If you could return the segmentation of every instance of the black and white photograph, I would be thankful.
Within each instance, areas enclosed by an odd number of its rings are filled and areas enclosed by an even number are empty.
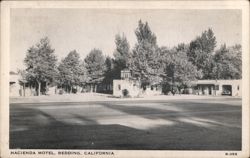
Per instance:
[[[248,38],[249,32],[244,18],[248,10],[249,3],[243,3],[238,7],[224,3],[213,8],[205,9],[205,3],[199,7],[188,4],[192,7],[161,7],[160,3],[130,1],[126,3],[98,2],[92,4],[67,7],[62,7],[56,3],[49,7],[41,2],[35,7],[22,3],[9,8],[8,13],[7,24],[2,22],[8,31],[7,46],[7,52],[3,63],[8,63],[8,69],[1,63],[1,80],[7,75],[7,80],[0,85],[5,87],[1,94],[8,101],[3,105],[8,112],[1,111],[1,115],[5,114],[7,133],[8,143],[2,140],[5,147],[11,150],[6,154],[12,157],[31,157],[56,156],[67,157],[71,156],[80,157],[120,157],[119,152],[144,152],[145,156],[158,157],[166,157],[167,153],[163,155],[153,154],[168,151],[174,152],[182,151],[187,153],[204,151],[210,153],[220,152],[219,156],[213,155],[213,157],[249,157],[249,151],[249,115],[249,97],[249,84],[249,63]],[[131,157],[140,157],[140,155],[132,154]],[[138,5],[143,3],[145,8]],[[179,6],[185,5],[183,1]]]

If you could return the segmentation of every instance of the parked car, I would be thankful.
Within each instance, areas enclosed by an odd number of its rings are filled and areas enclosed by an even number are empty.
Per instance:
[[[223,90],[222,95],[231,95],[231,91],[229,90]]]

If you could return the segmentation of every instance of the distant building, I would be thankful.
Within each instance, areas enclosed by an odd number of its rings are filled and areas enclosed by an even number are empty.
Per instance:
[[[191,82],[192,86],[192,87],[188,89],[188,93],[186,93],[187,91],[183,91],[180,93],[186,94],[205,95],[220,96],[224,95],[233,96],[242,96],[241,84],[241,80],[199,80]],[[113,95],[117,97],[126,97],[128,96],[133,97],[137,97],[143,95],[157,95],[162,94],[162,86],[160,85],[149,85],[142,87],[139,81],[133,78],[132,78],[130,70],[126,69],[121,71],[121,79],[119,80],[113,80]]]
[[[149,85],[143,88],[141,86],[140,82],[132,77],[130,70],[126,69],[125,69],[121,71],[121,79],[119,80],[113,80],[113,95],[117,97],[138,97],[142,95],[154,95],[161,94],[161,89],[158,87],[154,85]]]
[[[20,91],[21,87],[19,83],[19,75],[16,73],[11,71],[9,74],[9,96],[20,96]]]
[[[199,95],[211,95],[218,96],[222,95],[235,96],[242,96],[242,93],[241,80],[198,80],[194,82],[192,82],[193,86],[193,93]]]
[[[121,71],[121,79],[119,80],[113,80],[113,95],[117,97],[123,97],[132,96],[134,97],[138,95],[140,91],[139,86],[139,82],[132,79],[130,70],[126,69]]]
[[[36,94],[35,89],[35,88],[31,85],[27,83],[20,78],[20,74],[16,73],[11,71],[9,74],[9,95],[10,97],[25,96],[34,96]]]
[[[113,80],[113,85],[105,84],[99,84],[97,87],[97,92],[108,92],[113,90],[113,95],[117,97],[138,97],[148,95],[150,96],[155,95],[159,95],[163,93],[162,91],[163,89],[161,85],[150,85],[150,84],[142,86],[139,80],[132,77],[130,70],[126,69],[121,71],[121,79],[117,80]],[[214,96],[221,96],[225,95],[232,96],[242,96],[242,80],[198,80],[191,82],[191,88],[188,88],[188,91],[181,91],[182,94],[209,95]],[[32,96],[36,95],[35,86],[24,82],[20,80],[20,75],[14,72],[10,72],[9,89],[9,97],[24,96]],[[56,94],[56,87],[49,87],[47,94],[50,95]]]

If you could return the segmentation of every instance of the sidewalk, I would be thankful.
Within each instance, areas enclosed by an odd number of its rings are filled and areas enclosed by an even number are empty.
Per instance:
[[[149,100],[176,100],[195,99],[217,99],[222,98],[220,99],[227,98],[227,99],[234,98],[240,98],[240,97],[220,96],[212,96],[192,95],[177,95],[173,96],[165,95],[149,96],[145,96],[141,98],[116,98],[111,95],[112,94],[91,93],[81,93],[77,94],[71,94],[55,95],[39,96],[19,97],[10,97],[10,103],[25,103],[54,102],[81,102],[100,101],[130,101]]]

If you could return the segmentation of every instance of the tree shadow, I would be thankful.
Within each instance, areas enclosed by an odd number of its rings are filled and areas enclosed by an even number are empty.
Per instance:
[[[139,101],[135,102],[127,103],[122,104],[121,102],[120,104],[109,102],[111,103],[102,103],[101,105],[105,106],[105,107],[123,112],[129,114],[144,117],[150,119],[157,119],[161,118],[174,121],[178,121],[178,118],[183,117],[191,118],[192,117],[196,116],[202,118],[207,118],[199,121],[204,122],[215,124],[221,120],[217,117],[220,117],[222,113],[231,113],[230,117],[226,117],[226,119],[220,121],[228,121],[233,118],[234,120],[236,116],[232,117],[235,114],[231,112],[236,112],[237,118],[239,125],[241,124],[241,106],[232,106],[225,104],[217,103],[214,105],[205,103],[187,102],[183,104],[178,103],[174,102],[157,102],[158,105],[154,107],[155,102],[146,102],[150,105],[152,103],[152,106],[145,106],[145,103]],[[163,106],[159,110],[159,105]],[[206,119],[211,119],[211,121],[206,121]],[[178,107],[174,109],[172,107]],[[139,104],[141,106],[138,106],[138,102]],[[132,104],[130,105],[128,107],[128,104]],[[221,125],[223,124],[219,124],[217,125]]]
[[[135,142],[137,136],[146,134],[146,132],[139,130],[116,124],[104,125],[99,125],[96,121],[89,119],[85,117],[74,114],[74,117],[81,120],[87,124],[83,125],[73,124],[68,124],[57,120],[52,116],[40,110],[33,108],[24,108],[24,106],[21,110],[25,112],[19,112],[18,116],[13,116],[13,111],[11,112],[10,119],[10,149],[115,149],[124,150],[133,149],[138,150],[147,148],[147,144],[144,144],[139,142]],[[28,127],[24,130],[13,130],[15,126],[24,127]],[[37,120],[37,118],[41,118],[46,120],[46,123],[41,123],[41,120]]]
[[[155,120],[162,119],[174,122],[174,125],[163,125],[147,130],[155,134],[154,139],[150,140],[152,143],[156,140],[161,140],[155,144],[155,149],[188,150],[241,150],[241,123],[241,106],[232,106],[225,104],[221,104],[209,105],[205,103],[201,103],[189,102],[179,106],[174,103],[157,102],[164,106],[177,106],[181,109],[177,110],[159,109],[152,107],[135,106],[137,105],[130,106],[113,104],[103,104],[104,106],[130,114],[146,118]],[[199,107],[198,109],[194,109],[195,107]],[[227,110],[225,115],[225,109]]]
[[[221,113],[213,114],[206,113],[200,114],[199,111],[210,110],[209,105],[199,103],[185,103],[185,105],[177,105],[173,102],[156,102],[163,106],[179,106],[178,110],[164,109],[158,109],[153,107],[137,106],[132,104],[141,102],[135,102],[125,102],[133,105],[132,106],[122,105],[117,102],[98,102],[98,104],[106,108],[121,112],[129,117],[132,115],[151,120],[163,119],[173,121],[174,125],[162,125],[152,128],[144,130],[140,130],[129,126],[125,126],[118,123],[102,124],[95,119],[86,115],[72,113],[71,116],[80,122],[67,122],[59,120],[51,113],[47,113],[34,106],[14,105],[10,105],[10,149],[18,149],[16,148],[24,149],[105,149],[128,150],[241,150],[241,128],[230,127],[217,123],[220,118]],[[216,104],[212,110],[229,108],[229,110],[241,110],[241,107],[229,107],[223,104]],[[226,119],[221,121],[229,120],[232,115],[239,118],[235,123],[241,123],[241,111],[239,115],[232,113],[225,117]],[[197,112],[191,114],[185,113],[186,111]],[[197,106],[203,107],[201,109],[193,109]],[[210,126],[204,126],[198,123],[208,124]],[[79,105],[76,102],[68,105]],[[137,122],[139,126],[143,122]],[[40,104],[41,107],[46,104]],[[197,121],[193,118],[199,118]],[[87,103],[90,105],[95,103]],[[190,122],[192,120],[197,122]]]

